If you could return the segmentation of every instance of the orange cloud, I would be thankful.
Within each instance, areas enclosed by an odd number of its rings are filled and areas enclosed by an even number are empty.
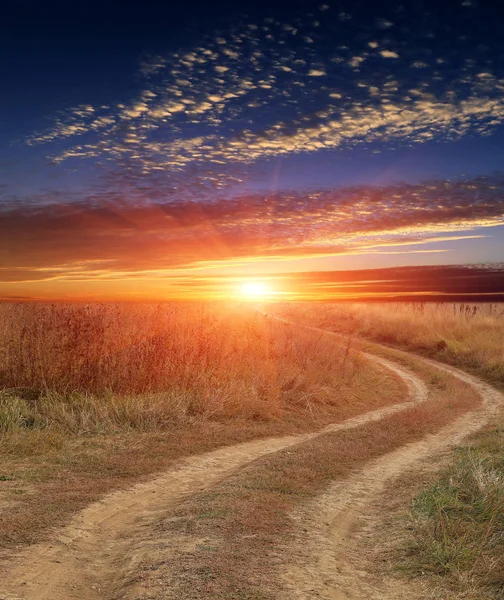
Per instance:
[[[49,198],[39,198],[37,203],[17,199],[0,209],[0,280],[4,285],[24,282],[49,281],[85,282],[130,280],[139,277],[161,280],[176,277],[185,269],[201,268],[242,261],[280,260],[348,254],[447,251],[447,247],[414,249],[419,245],[477,238],[482,236],[459,231],[502,224],[504,215],[504,176],[492,176],[463,181],[440,181],[414,185],[402,184],[380,187],[363,186],[330,190],[314,190],[308,193],[283,192],[267,196],[256,195],[211,201],[156,202],[149,200],[149,190],[143,185],[140,196],[127,202],[117,194],[104,190],[70,203],[50,202]],[[152,192],[155,198],[161,191],[156,187]]]

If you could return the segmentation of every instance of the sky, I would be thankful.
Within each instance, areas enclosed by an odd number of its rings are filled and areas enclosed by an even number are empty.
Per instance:
[[[0,78],[0,299],[127,300],[233,296],[244,282],[263,279],[280,298],[338,294],[335,286],[323,292],[328,277],[336,281],[342,271],[421,266],[504,264],[504,9],[492,0],[306,2],[302,1],[138,2],[43,3],[23,0],[4,8],[0,28]],[[313,273],[321,274],[315,289]]]

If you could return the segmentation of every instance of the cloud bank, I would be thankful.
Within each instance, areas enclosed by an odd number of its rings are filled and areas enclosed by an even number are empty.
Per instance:
[[[145,185],[130,190],[125,201],[123,193],[101,190],[65,203],[54,197],[13,198],[0,204],[0,278],[4,283],[63,279],[76,281],[114,279],[129,277],[164,277],[184,269],[194,269],[241,260],[246,261],[276,259],[282,260],[339,254],[422,251],[422,246],[435,241],[443,242],[473,237],[467,230],[504,224],[504,174],[457,181],[435,180],[415,185],[406,183],[379,187],[362,186],[307,192],[283,192],[267,195],[250,195],[223,200],[204,202],[157,200],[163,193],[156,184],[151,193]]]

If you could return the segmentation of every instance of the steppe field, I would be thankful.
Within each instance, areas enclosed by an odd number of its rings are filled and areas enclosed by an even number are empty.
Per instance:
[[[504,305],[440,303],[171,303],[151,304],[0,303],[0,600],[155,600],[398,599],[495,600],[504,598]]]

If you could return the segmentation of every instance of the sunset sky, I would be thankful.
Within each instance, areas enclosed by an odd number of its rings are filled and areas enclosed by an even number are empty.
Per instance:
[[[504,263],[504,12],[494,0],[351,2],[262,1],[178,2],[43,2],[26,0],[3,8],[0,35],[2,93],[0,103],[0,299],[150,299],[233,296],[244,281],[262,280],[281,296],[314,297],[338,293],[330,272],[408,266]]]

